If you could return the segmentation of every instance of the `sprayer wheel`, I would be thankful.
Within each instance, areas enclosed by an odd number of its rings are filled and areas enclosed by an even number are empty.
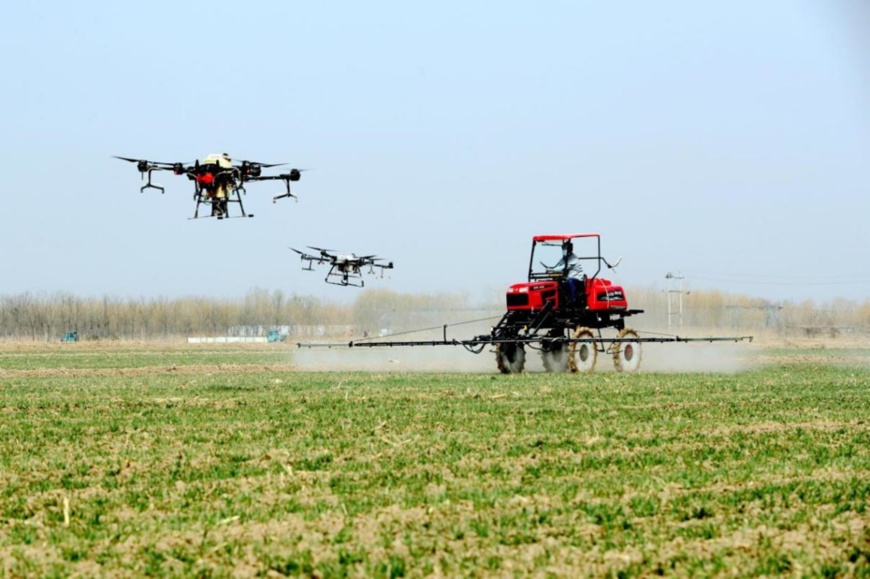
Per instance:
[[[560,342],[553,345],[554,349],[541,351],[541,356],[543,365],[546,371],[560,373],[568,371],[569,367],[569,354],[567,344]]]
[[[593,372],[597,359],[598,351],[595,342],[571,342],[568,351],[568,368],[573,373],[584,373],[589,374]],[[595,338],[593,333],[588,327],[578,327],[573,334],[572,338],[589,339]]]
[[[613,360],[615,368],[618,372],[634,372],[638,370],[641,360],[641,344],[637,341],[628,341],[626,342],[615,342],[613,345]],[[630,328],[625,328],[617,334],[617,339],[639,339],[638,332]]]
[[[525,353],[523,344],[516,342],[497,343],[495,350],[498,369],[502,374],[521,373],[524,369]]]
[[[544,364],[544,369],[548,372],[568,372],[568,360],[569,356],[568,351],[568,346],[563,342],[559,342],[553,345],[553,350],[541,350],[541,360]]]

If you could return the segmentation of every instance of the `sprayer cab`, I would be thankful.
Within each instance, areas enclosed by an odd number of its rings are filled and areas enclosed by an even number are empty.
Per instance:
[[[533,237],[527,282],[514,284],[508,290],[506,298],[507,312],[516,312],[516,317],[533,317],[538,312],[546,311],[551,319],[559,325],[581,325],[593,328],[612,327],[621,328],[623,318],[641,310],[630,310],[622,287],[601,276],[603,269],[615,267],[601,256],[599,234],[595,233],[540,235]]]

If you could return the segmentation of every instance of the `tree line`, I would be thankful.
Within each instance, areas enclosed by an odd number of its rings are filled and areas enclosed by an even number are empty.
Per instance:
[[[239,334],[247,333],[252,328],[266,328],[292,320],[294,324],[320,324],[347,323],[343,309],[317,298],[305,296],[286,296],[283,292],[254,289],[239,300],[208,297],[158,298],[120,298],[116,297],[86,298],[63,292],[51,294],[36,294],[29,292],[0,296],[0,337],[13,340],[55,340],[66,332],[77,331],[81,340],[163,340],[194,335],[226,335],[234,329]]]

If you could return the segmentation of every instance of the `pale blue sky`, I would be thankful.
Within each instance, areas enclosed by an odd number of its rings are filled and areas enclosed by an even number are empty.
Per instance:
[[[870,10],[859,0],[600,2],[169,2],[158,0],[146,3],[14,3],[3,10],[0,56],[4,78],[0,127],[0,166],[3,172],[3,272],[0,293],[69,291],[88,296],[240,296],[253,287],[351,300],[359,290],[323,285],[325,270],[305,273],[287,247],[313,245],[385,256],[397,264],[389,279],[371,279],[367,286],[406,292],[468,291],[474,296],[524,280],[532,234],[599,231],[608,258],[624,257],[616,278],[626,286],[665,286],[664,273],[682,271],[692,289],[712,288],[776,299],[870,298],[870,178]],[[311,168],[294,188],[301,201],[270,204],[281,183],[252,183],[245,200],[254,220],[187,221],[193,210],[190,185],[185,178],[157,175],[168,192],[139,194],[135,167],[110,158],[111,154],[184,162],[223,150],[235,156]]]

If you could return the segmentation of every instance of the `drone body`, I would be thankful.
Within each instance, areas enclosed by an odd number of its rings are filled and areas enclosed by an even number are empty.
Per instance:
[[[308,261],[307,266],[302,268],[312,272],[314,264],[330,263],[330,268],[324,281],[334,285],[364,287],[364,282],[362,278],[362,268],[368,267],[368,273],[375,274],[375,268],[379,268],[382,277],[386,269],[394,268],[393,262],[376,263],[383,260],[373,255],[358,256],[352,253],[346,254],[340,254],[334,253],[330,250],[309,246],[309,248],[318,251],[317,255],[309,254],[290,247],[290,249],[300,255],[300,261]]]
[[[285,183],[286,192],[272,198],[275,203],[279,198],[291,197],[296,198],[290,191],[290,181],[298,181],[301,177],[301,170],[293,168],[289,173],[274,175],[262,175],[262,169],[283,165],[284,164],[267,164],[246,160],[236,163],[225,153],[207,155],[201,163],[198,159],[193,165],[179,162],[174,163],[152,162],[147,160],[124,157],[115,157],[135,164],[143,179],[147,178],[147,183],[140,188],[140,193],[150,188],[164,192],[164,187],[152,183],[152,172],[157,171],[169,171],[176,175],[186,175],[194,184],[194,199],[196,206],[192,219],[200,218],[199,211],[202,204],[211,205],[211,214],[204,217],[214,217],[218,219],[233,217],[254,217],[245,211],[241,195],[246,193],[245,184],[253,181],[280,180]],[[228,209],[232,203],[238,204],[241,215],[231,216]]]

